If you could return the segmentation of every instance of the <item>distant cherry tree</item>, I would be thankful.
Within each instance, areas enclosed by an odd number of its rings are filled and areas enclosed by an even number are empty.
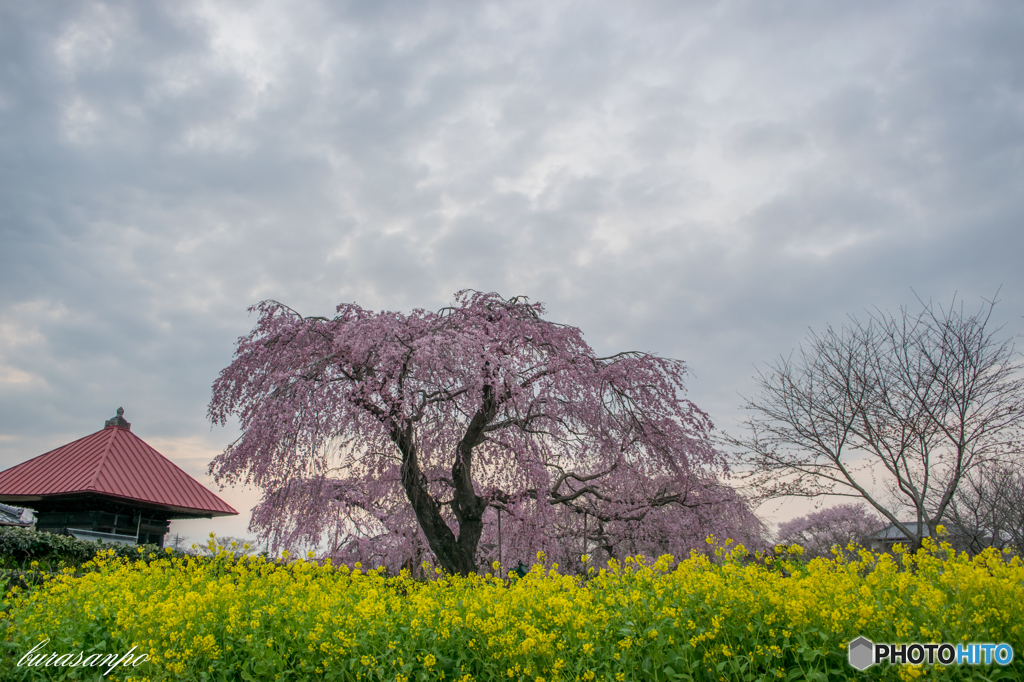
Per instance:
[[[743,499],[717,481],[727,467],[708,437],[713,425],[707,415],[683,397],[684,363],[634,351],[599,358],[584,341],[581,330],[544,319],[542,304],[465,290],[442,311],[372,312],[353,304],[339,304],[335,318],[304,317],[281,303],[267,301],[253,308],[260,315],[252,332],[237,343],[234,359],[215,382],[208,415],[222,425],[233,415],[240,420],[241,436],[209,465],[217,481],[252,484],[264,492],[253,514],[251,528],[281,545],[327,545],[334,556],[367,557],[392,569],[435,559],[448,573],[475,573],[480,559],[529,560],[535,550],[557,549],[570,557],[598,551],[610,555],[665,548],[680,551],[709,532],[755,539],[761,527]]]
[[[863,503],[841,505],[825,509],[781,523],[777,534],[779,543],[788,545],[797,544],[803,547],[805,558],[830,557],[834,546],[844,549],[848,544],[866,546],[868,537],[875,532],[881,529],[884,524],[878,516],[870,512]]]

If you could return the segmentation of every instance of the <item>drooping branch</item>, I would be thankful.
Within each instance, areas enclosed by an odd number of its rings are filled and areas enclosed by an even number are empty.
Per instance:
[[[556,520],[591,513],[601,519],[612,543],[654,547],[675,536],[691,538],[698,531],[673,533],[668,523],[688,525],[691,520],[664,514],[670,508],[682,509],[683,491],[724,471],[724,459],[710,443],[710,419],[682,397],[684,364],[633,351],[597,358],[578,329],[544,320],[543,307],[520,297],[505,300],[498,295],[461,291],[454,304],[438,312],[368,312],[351,303],[339,306],[335,318],[304,317],[273,301],[255,307],[260,316],[251,334],[239,341],[234,360],[215,383],[209,416],[217,423],[237,414],[243,436],[214,461],[210,470],[221,480],[242,479],[267,491],[260,523],[269,530],[289,529],[289,537],[308,537],[326,525],[307,523],[270,492],[330,474],[345,494],[311,492],[303,509],[326,505],[310,517],[330,516],[330,509],[361,509],[355,499],[374,500],[358,535],[365,539],[384,531],[398,566],[427,546],[446,571],[475,572],[482,544],[493,548],[497,509],[506,514],[519,551],[598,532]],[[347,524],[363,524],[362,512],[345,516]]]

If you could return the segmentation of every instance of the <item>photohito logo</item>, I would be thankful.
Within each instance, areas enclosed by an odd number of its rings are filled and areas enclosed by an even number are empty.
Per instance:
[[[893,664],[933,664],[938,663],[944,665],[985,665],[993,663],[1004,666],[1013,662],[1014,650],[1009,644],[974,643],[960,644],[941,643],[877,644],[862,636],[851,641],[848,646],[848,660],[850,665],[859,670],[864,670],[875,664],[886,662]]]

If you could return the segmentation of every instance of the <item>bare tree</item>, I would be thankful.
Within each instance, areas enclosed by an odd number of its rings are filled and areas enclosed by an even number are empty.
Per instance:
[[[966,475],[1019,458],[1024,412],[1024,374],[1012,342],[997,340],[998,329],[989,329],[995,300],[969,315],[956,301],[947,309],[924,303],[918,313],[902,307],[898,315],[875,310],[864,322],[854,317],[841,329],[811,334],[795,355],[781,359],[758,374],[759,395],[748,402],[747,436],[727,439],[748,469],[748,476],[763,499],[787,496],[815,497],[833,495],[863,498],[917,546],[926,535],[934,533]],[[917,523],[904,523],[900,513],[914,513]]]
[[[976,554],[988,547],[1013,550],[1019,555],[1024,555],[1024,475],[1016,466],[1002,464],[988,468],[985,472],[974,471],[965,476],[948,506],[943,520],[951,537],[952,542],[957,549]]]

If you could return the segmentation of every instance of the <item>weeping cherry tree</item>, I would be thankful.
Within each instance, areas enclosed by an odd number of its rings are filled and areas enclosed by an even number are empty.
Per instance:
[[[544,319],[542,304],[465,290],[442,311],[372,312],[353,304],[339,305],[335,318],[305,317],[272,300],[253,307],[259,316],[251,333],[238,341],[234,359],[215,382],[208,416],[221,425],[236,415],[242,435],[209,465],[218,482],[256,485],[264,495],[253,514],[252,529],[282,544],[329,542],[331,552],[376,557],[378,565],[397,567],[433,557],[449,573],[468,574],[477,571],[479,561],[502,553],[496,525],[503,518],[508,554],[557,545],[607,553],[680,549],[709,533],[756,536],[761,526],[744,501],[717,480],[725,470],[724,458],[711,446],[709,417],[683,397],[684,363],[634,351],[599,358],[585,342],[581,330]]]

